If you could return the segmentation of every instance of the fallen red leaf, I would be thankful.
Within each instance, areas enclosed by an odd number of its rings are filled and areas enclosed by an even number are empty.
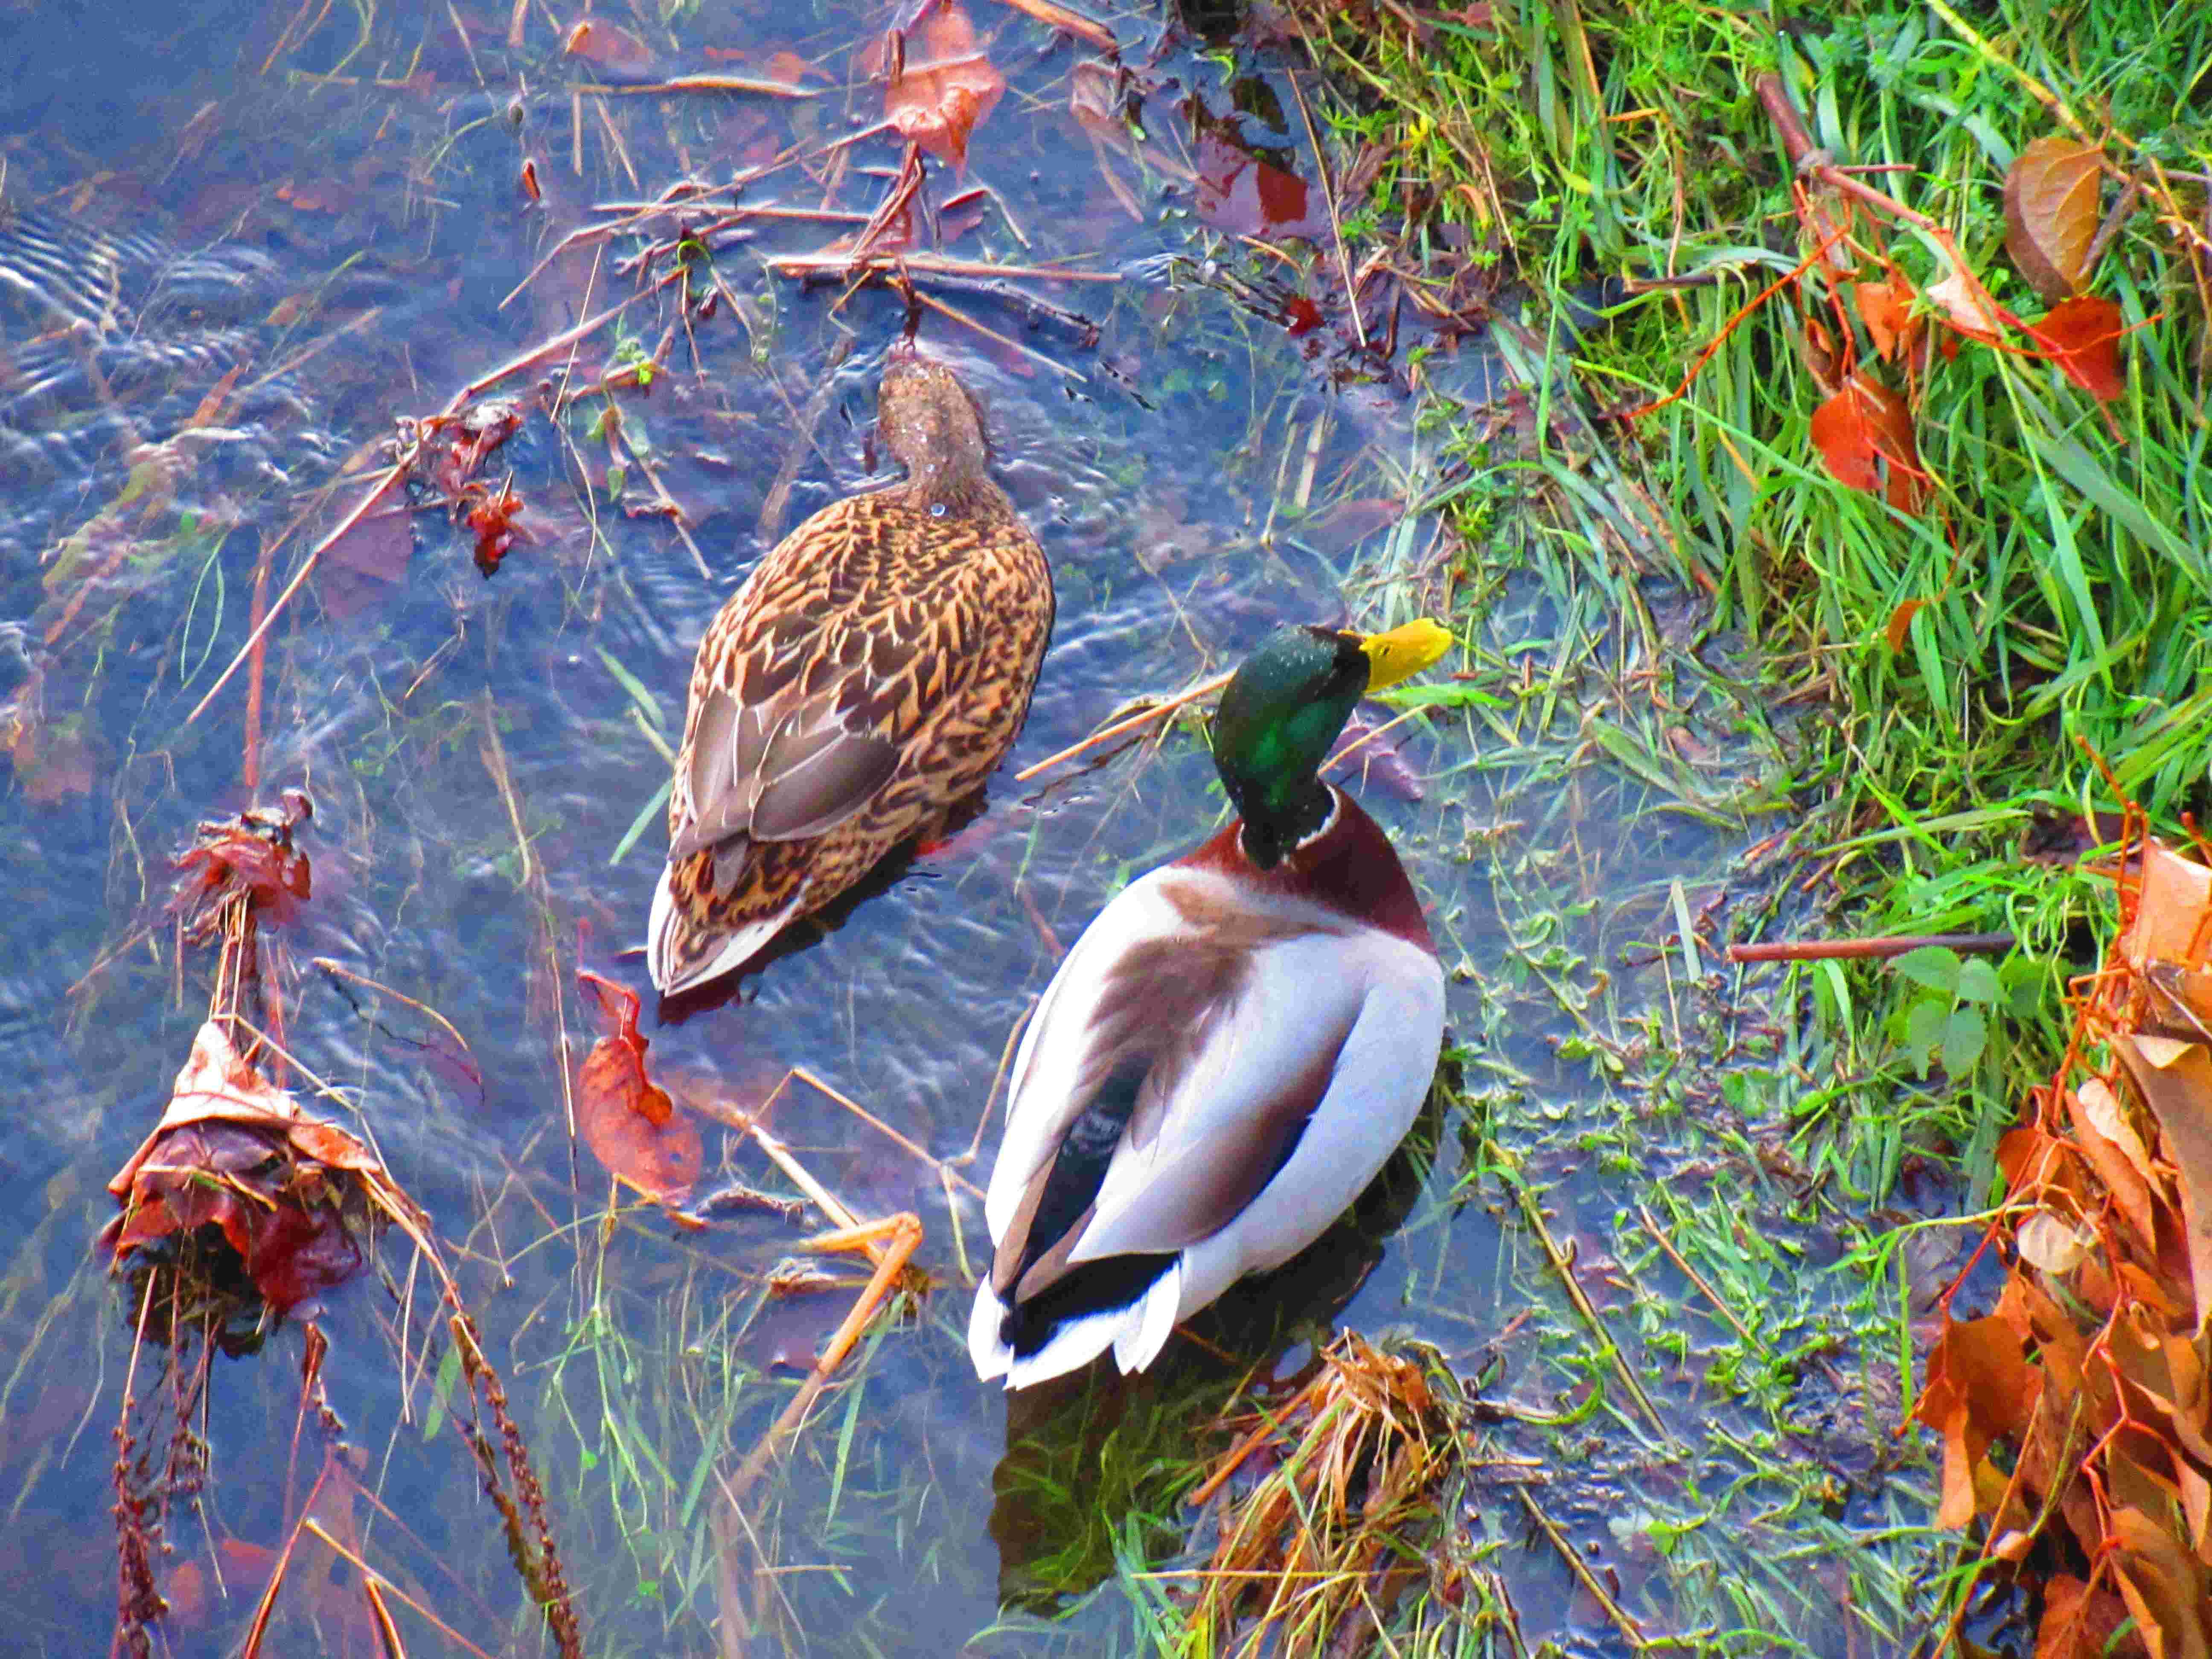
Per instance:
[[[2125,393],[2125,376],[2118,358],[2118,342],[2124,331],[2118,307],[2112,300],[2098,295],[2084,295],[2063,301],[2028,331],[2051,360],[2068,378],[2100,400],[2112,402]]]
[[[885,88],[884,115],[896,131],[963,171],[972,131],[987,118],[1004,91],[1005,81],[976,42],[971,21],[957,0],[944,0],[908,35],[904,62]]]
[[[635,993],[593,972],[578,969],[579,986],[591,995],[612,1028],[596,1042],[578,1069],[576,1122],[589,1150],[615,1176],[657,1202],[676,1204],[688,1195],[700,1172],[703,1153],[698,1128],[647,1075],[644,1058],[650,1042],[638,1031],[640,1000]]]
[[[1195,147],[1199,176],[1195,205],[1199,216],[1214,228],[1231,235],[1322,237],[1328,230],[1325,207],[1304,179],[1249,154],[1213,125],[1200,125]]]
[[[2001,1316],[1956,1322],[1948,1318],[1928,1358],[1925,1387],[1914,1408],[1915,1419],[1944,1435],[1945,1452],[1942,1498],[1936,1524],[1948,1528],[1964,1527],[1980,1508],[1976,1483],[1993,1439],[2017,1435],[2027,1422],[2040,1389],[2040,1374],[2026,1360],[2018,1333]]]
[[[1917,512],[1922,497],[1922,475],[1918,465],[1911,412],[1901,398],[1861,370],[1816,410],[1811,420],[1811,440],[1832,474],[1849,488],[1881,495],[1901,512]]]

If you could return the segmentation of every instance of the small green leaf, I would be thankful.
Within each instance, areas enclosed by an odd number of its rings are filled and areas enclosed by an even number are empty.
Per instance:
[[[1939,1002],[1924,1000],[1912,1005],[1907,1018],[1905,1049],[1913,1060],[1919,1077],[1926,1079],[1931,1055],[1948,1035],[1948,1011]]]
[[[2004,988],[2004,1005],[2015,1017],[2025,1018],[2033,1015],[2042,1000],[2045,964],[2033,958],[2019,955],[2008,957],[1998,968],[1999,982]]]
[[[1975,957],[1960,963],[1955,994],[1961,1000],[1994,1007],[2001,1000],[1999,978],[1995,966],[1985,958]]]
[[[1896,958],[1891,964],[1893,970],[1911,981],[1934,991],[1956,995],[1961,967],[1960,957],[1946,946],[1930,945],[1921,947]]]
[[[1466,684],[1391,687],[1375,693],[1374,700],[1398,708],[1476,706],[1500,709],[1509,706],[1504,700]]]
[[[611,465],[607,471],[605,483],[605,492],[611,501],[619,499],[626,483],[627,468],[620,465]]]
[[[426,1442],[434,1438],[446,1416],[447,1407],[461,1370],[461,1357],[458,1345],[449,1344],[442,1358],[434,1381],[422,1432]]]
[[[1986,1026],[1982,1013],[1975,1007],[1963,1006],[1952,1012],[1946,1022],[1942,1048],[1944,1070],[1954,1079],[1965,1078],[1982,1054],[1986,1045]]]

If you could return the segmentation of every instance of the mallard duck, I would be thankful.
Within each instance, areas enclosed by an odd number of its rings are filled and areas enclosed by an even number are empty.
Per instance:
[[[669,803],[671,844],[650,912],[647,967],[657,989],[672,997],[743,966],[789,923],[836,898],[896,847],[942,827],[951,808],[981,787],[1023,725],[1054,617],[1050,574],[1041,549],[988,470],[989,453],[978,406],[951,370],[910,355],[893,359],[881,378],[877,430],[907,479],[830,505],[787,534],[724,605],[698,647]]]
[[[1213,725],[1213,760],[1239,817],[1200,848],[1127,886],[1093,921],[1060,967],[1034,1011],[1012,1070],[1006,1127],[985,1201],[994,1258],[975,1298],[968,1340],[979,1376],[1018,1389],[1076,1370],[1111,1347],[1123,1373],[1142,1370],[1158,1354],[1174,1327],[1246,1273],[1279,1266],[1317,1237],[1364,1189],[1413,1121],[1432,1080],[1441,1042],[1444,981],[1418,899],[1387,837],[1352,798],[1316,775],[1360,696],[1432,664],[1451,643],[1443,628],[1424,620],[1374,636],[1304,627],[1275,633],[1240,667],[1223,693]]]

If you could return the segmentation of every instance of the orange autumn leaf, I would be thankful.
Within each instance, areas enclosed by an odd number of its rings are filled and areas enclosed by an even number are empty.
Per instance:
[[[1847,487],[1883,496],[1902,513],[1917,512],[1923,494],[1911,414],[1901,398],[1861,370],[1816,410],[1811,422],[1811,440],[1831,473]]]
[[[902,62],[886,88],[884,113],[896,131],[963,171],[970,136],[995,105],[1005,88],[1005,81],[978,45],[967,12],[956,0],[944,0],[908,34]]]
[[[1966,1322],[1948,1320],[1928,1358],[1925,1387],[1914,1408],[1914,1418],[1945,1436],[1943,1490],[1936,1524],[1948,1528],[1963,1527],[1982,1506],[1978,1482],[1992,1440],[2015,1437],[2025,1429],[2041,1388],[2040,1373],[2026,1360],[2020,1336],[2006,1319],[1993,1316]]]
[[[1919,599],[1902,601],[1893,611],[1885,629],[1886,639],[1892,652],[1903,652],[1908,639],[1911,622],[1927,602]]]
[[[617,1178],[659,1203],[680,1203],[699,1176],[703,1150],[696,1127],[647,1075],[644,1058],[649,1042],[637,1030],[640,1000],[636,994],[599,975],[579,969],[580,988],[590,993],[612,1028],[595,1043],[578,1070],[576,1104],[577,1126],[592,1153]]]
[[[2098,224],[2103,157],[2100,147],[2053,134],[2034,141],[2021,151],[2005,176],[2004,194],[2007,224],[2006,247],[2015,266],[2046,302],[2057,302],[2079,291],[2087,273],[2089,252]]]
[[[1911,349],[1920,327],[1911,313],[1916,291],[1901,273],[1893,272],[1886,282],[1855,283],[1852,290],[1854,303],[1878,355],[1889,362]]]
[[[2068,378],[2103,402],[2116,400],[2125,392],[2125,376],[2119,360],[2118,344],[2124,330],[2117,304],[2098,295],[2063,300],[2028,331],[2051,361]]]

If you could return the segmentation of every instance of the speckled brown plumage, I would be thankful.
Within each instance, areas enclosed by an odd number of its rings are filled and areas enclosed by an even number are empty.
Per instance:
[[[831,901],[896,847],[937,825],[985,780],[1019,731],[1041,664],[1054,611],[1043,553],[988,472],[988,450],[975,404],[947,368],[908,358],[886,368],[879,398],[879,434],[909,475],[903,483],[836,502],[796,527],[759,565],[712,623],[698,650],[670,799],[671,854],[653,902],[647,955],[655,985],[672,995],[741,966],[792,921]]]

